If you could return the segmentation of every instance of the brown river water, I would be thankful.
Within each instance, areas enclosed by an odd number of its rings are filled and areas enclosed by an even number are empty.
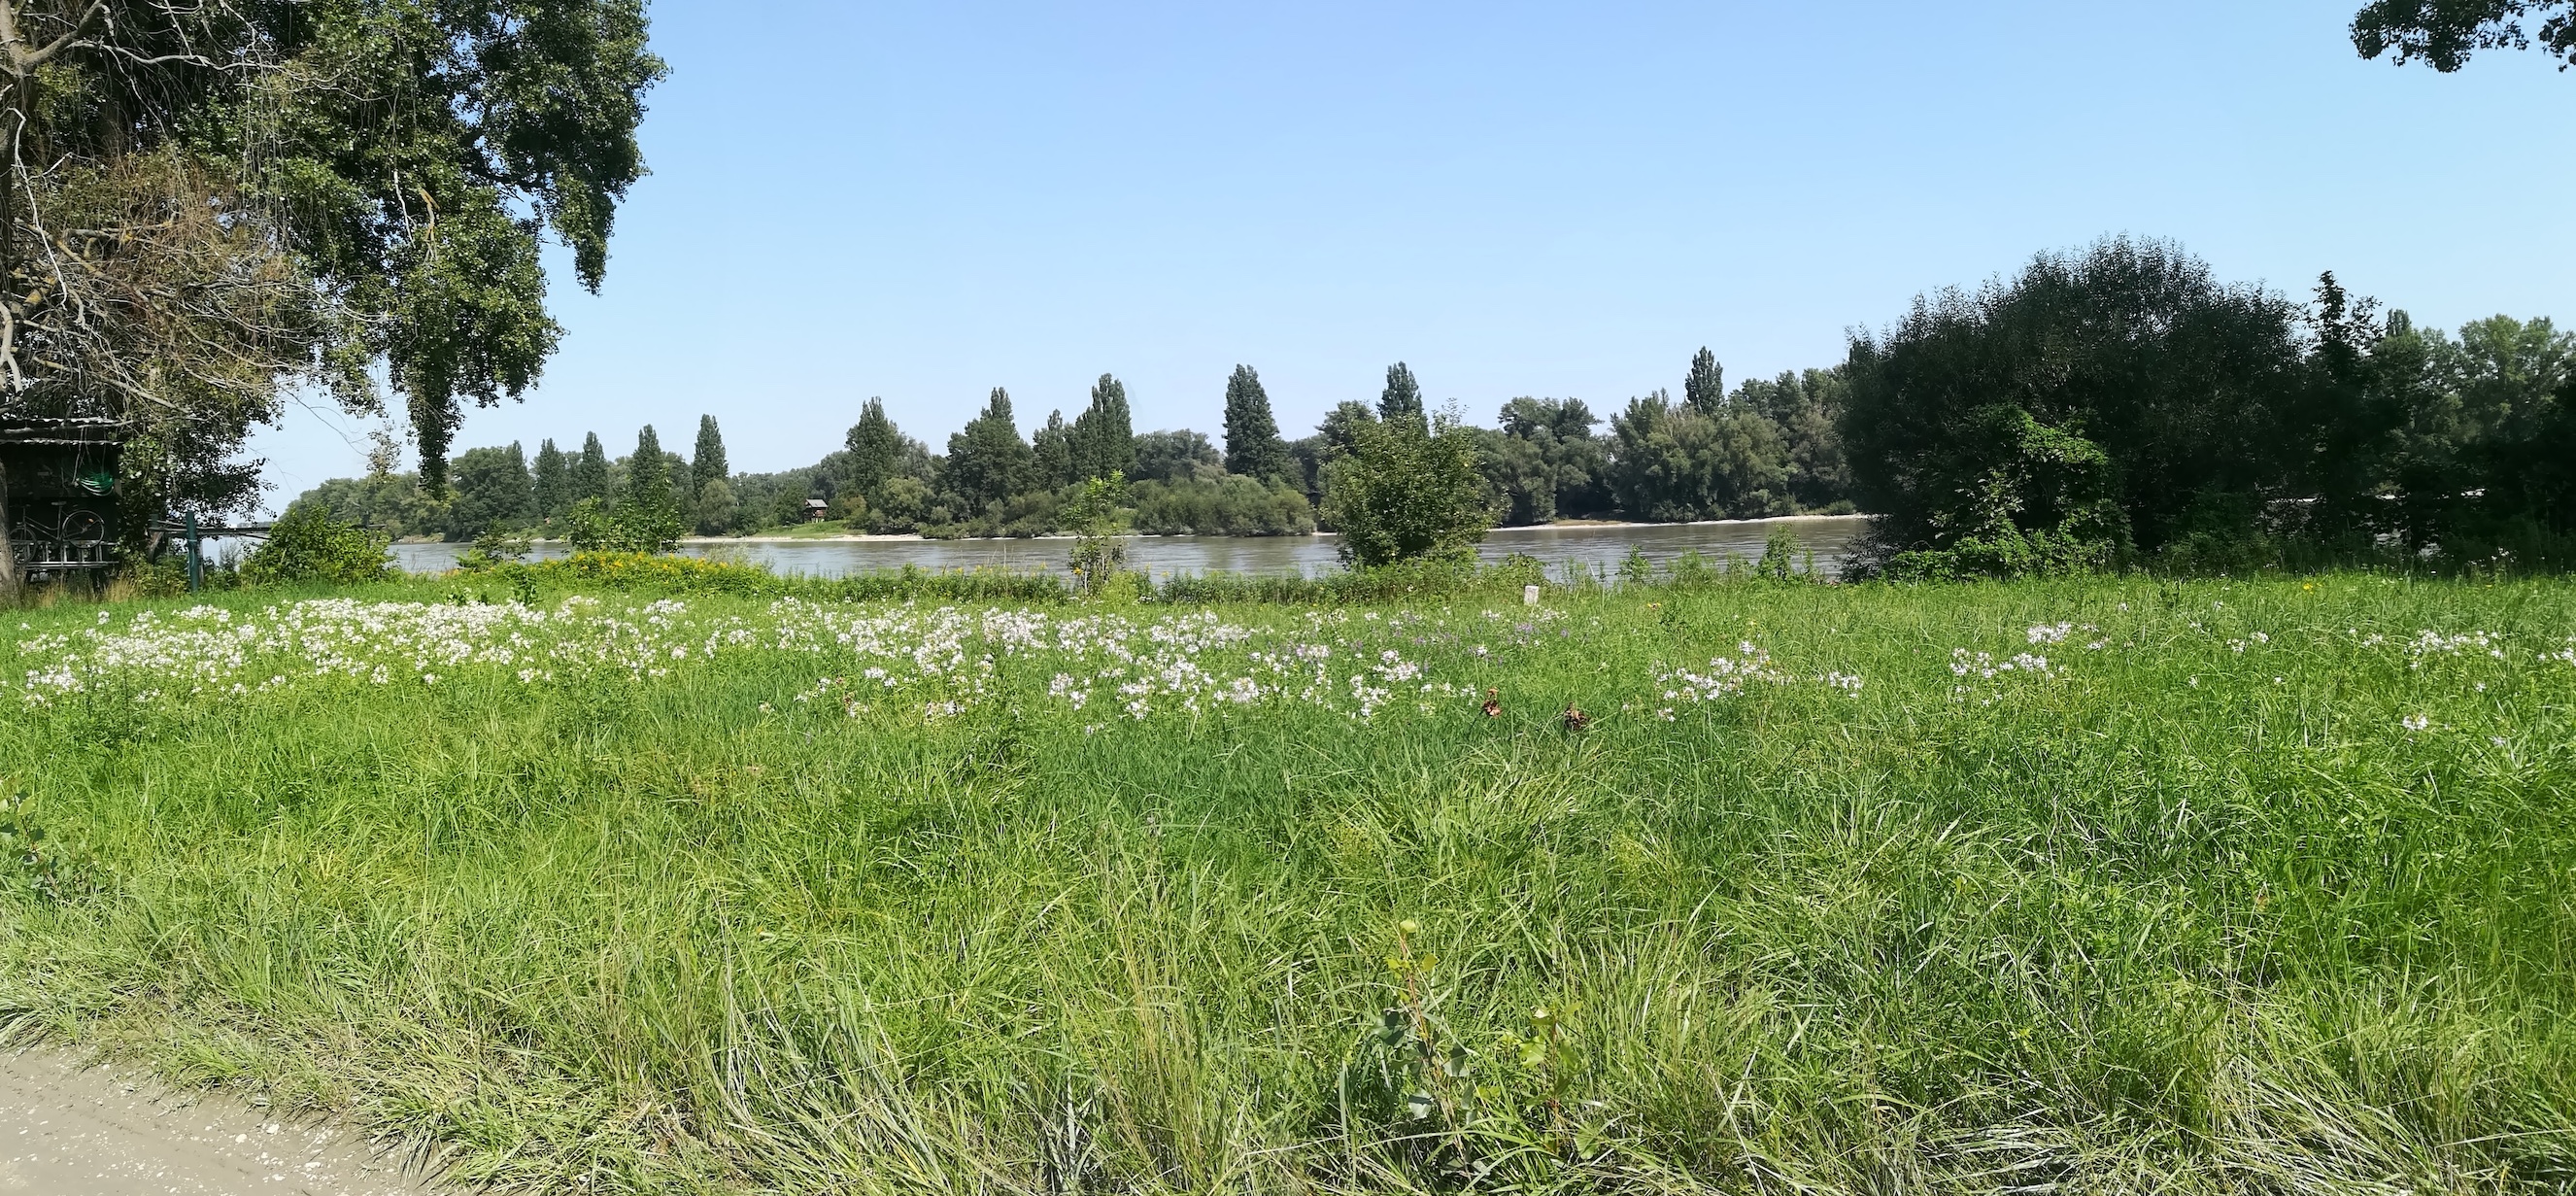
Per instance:
[[[1780,519],[1657,525],[1585,525],[1493,529],[1478,548],[1488,563],[1522,552],[1546,563],[1552,576],[1562,576],[1569,565],[1590,573],[1615,573],[1633,546],[1659,567],[1692,549],[1715,564],[1729,558],[1756,558],[1774,526],[1786,527],[1813,556],[1818,572],[1836,574],[1866,524],[1860,516],[1811,516]],[[782,574],[831,577],[916,566],[927,569],[984,568],[1031,571],[1064,569],[1071,540],[1048,538],[1012,540],[694,540],[681,543],[679,553],[762,565]],[[1128,539],[1127,563],[1160,579],[1181,573],[1313,574],[1339,567],[1336,536],[1321,534],[1301,537],[1138,536]],[[395,562],[408,571],[429,573],[447,570],[468,546],[448,543],[406,543],[393,546]],[[533,555],[541,559],[566,555],[561,543],[540,543]]]

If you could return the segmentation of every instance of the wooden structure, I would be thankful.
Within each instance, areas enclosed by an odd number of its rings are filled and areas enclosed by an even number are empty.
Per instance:
[[[112,568],[116,563],[117,525],[116,476],[125,430],[116,420],[0,418],[0,528],[6,529],[6,548],[13,573],[21,581],[44,581],[63,574]]]

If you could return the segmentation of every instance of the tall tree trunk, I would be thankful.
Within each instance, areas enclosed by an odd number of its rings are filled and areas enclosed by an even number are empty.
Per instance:
[[[21,142],[31,110],[28,104],[28,77],[19,59],[24,45],[18,34],[20,6],[16,0],[0,0],[0,17],[6,18],[10,44],[0,49],[7,56],[6,109],[0,112],[0,138],[5,138],[5,153],[0,153],[0,303],[14,304],[16,255],[14,228],[18,203],[18,171]],[[11,537],[11,514],[6,460],[0,457],[0,604],[14,604],[22,587]],[[0,407],[8,396],[14,377],[0,377]],[[9,348],[13,360],[16,347],[13,336]]]
[[[5,459],[0,459],[0,605],[14,601],[18,593],[20,583],[15,564],[13,547],[10,536],[8,476]]]

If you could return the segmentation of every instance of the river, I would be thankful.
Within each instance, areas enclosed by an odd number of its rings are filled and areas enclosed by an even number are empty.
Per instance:
[[[1478,548],[1488,563],[1519,552],[1544,561],[1555,576],[1570,562],[1588,571],[1615,572],[1633,547],[1659,566],[1693,549],[1712,561],[1758,557],[1773,526],[1785,527],[1812,553],[1819,572],[1836,574],[1866,524],[1860,516],[1806,516],[1779,519],[1656,525],[1581,525],[1493,529]],[[756,563],[782,574],[830,577],[915,566],[930,569],[979,567],[1029,571],[1063,569],[1071,541],[1058,538],[1007,540],[739,539],[683,541],[680,554]],[[1128,539],[1127,564],[1157,577],[1218,572],[1253,574],[1313,574],[1339,566],[1336,537],[1327,534],[1297,537],[1138,536]],[[403,543],[392,546],[396,563],[410,572],[433,573],[450,568],[467,545],[447,543]],[[541,560],[567,554],[561,542],[538,543],[533,555]]]

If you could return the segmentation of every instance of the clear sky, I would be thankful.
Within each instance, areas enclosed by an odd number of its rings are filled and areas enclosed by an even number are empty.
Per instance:
[[[1884,326],[1916,292],[2008,272],[2034,252],[2121,232],[2178,239],[2228,277],[2305,295],[2319,271],[2444,327],[2499,312],[2576,321],[2576,82],[2536,53],[2490,52],[2456,75],[2358,60],[2344,32],[2357,0],[1856,0],[1840,3],[987,3],[659,0],[652,40],[672,68],[641,133],[652,170],[621,215],[603,293],[580,292],[562,255],[552,261],[564,346],[524,404],[470,412],[457,447],[599,434],[616,455],[647,421],[684,452],[702,411],[719,417],[737,471],[794,468],[835,447],[869,395],[935,450],[1001,384],[1027,430],[1059,406],[1071,417],[1104,370],[1125,380],[1138,430],[1183,426],[1218,435],[1223,382],[1237,362],[1258,368],[1291,437],[1337,401],[1375,398],[1388,362],[1408,360],[1433,400],[1457,399],[1481,423],[1513,395],[1581,396],[1603,412],[1659,385],[1677,390],[1693,350],[1711,346],[1734,379],[1839,361],[1848,328]],[[359,472],[367,421],[301,410],[259,439],[277,505],[322,478]]]

